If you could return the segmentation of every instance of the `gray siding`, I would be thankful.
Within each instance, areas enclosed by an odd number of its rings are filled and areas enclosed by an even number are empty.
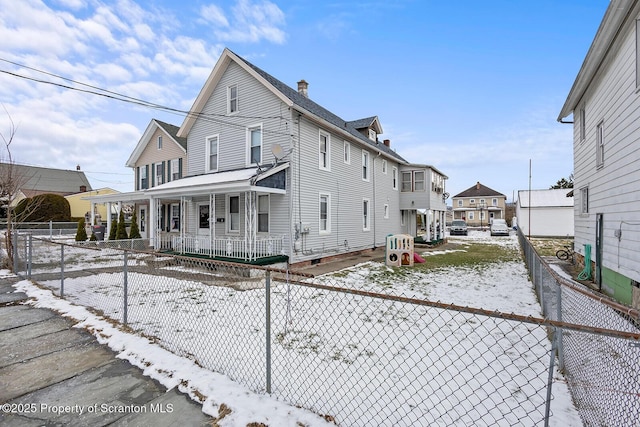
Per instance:
[[[640,282],[640,272],[638,268],[640,248],[640,170],[638,166],[640,159],[640,103],[635,82],[636,62],[635,20],[628,20],[635,25],[626,26],[620,37],[620,45],[612,49],[612,55],[598,73],[574,114],[575,245],[578,252],[584,253],[584,244],[590,244],[595,249],[596,214],[601,213],[604,219],[603,236],[603,266]],[[604,122],[604,166],[596,168],[596,127],[600,122]],[[581,189],[588,186],[589,191],[589,213],[581,213]],[[584,141],[580,140],[580,119],[578,111],[584,104],[586,137]],[[622,229],[620,240],[614,235],[616,229]]]

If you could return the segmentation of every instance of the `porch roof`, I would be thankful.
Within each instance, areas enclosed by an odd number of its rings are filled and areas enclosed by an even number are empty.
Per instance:
[[[88,200],[94,203],[105,203],[112,202],[110,203],[125,202],[134,202],[146,200],[150,198],[142,191],[137,191],[133,192],[121,193],[116,193],[104,195],[98,195],[82,197],[81,200]]]
[[[270,193],[286,194],[286,190],[282,189],[267,187],[259,185],[260,180],[264,179],[276,173],[289,167],[289,163],[284,163],[273,167],[267,171],[263,171],[256,167],[194,176],[184,178],[166,183],[146,190],[145,194],[151,197],[178,196],[192,196],[212,193],[256,191]]]

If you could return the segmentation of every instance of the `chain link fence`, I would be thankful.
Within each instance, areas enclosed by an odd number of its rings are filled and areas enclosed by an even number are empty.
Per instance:
[[[549,278],[533,282],[543,290],[541,300],[547,320],[338,287],[326,278],[316,278],[288,271],[139,251],[117,247],[132,242],[90,242],[79,246],[21,236],[19,271],[73,303],[83,305],[156,341],[159,345],[210,370],[221,373],[257,392],[266,392],[293,405],[305,407],[343,426],[559,425],[554,420],[552,392],[564,386],[557,371],[556,354],[570,378],[571,392],[586,425],[635,425],[638,414],[638,348],[632,347],[639,337],[638,330],[572,325],[567,313],[557,318],[546,315],[551,311],[581,311],[581,305],[593,301],[585,295],[572,306],[562,291],[555,289]],[[583,383],[589,375],[599,378],[595,398],[583,397]],[[588,352],[575,342],[599,342],[597,351]],[[609,377],[627,380],[614,385]],[[623,323],[630,320],[617,314]]]
[[[596,426],[615,426],[638,425],[640,418],[640,342],[637,337],[640,332],[640,312],[618,303],[601,294],[597,294],[587,287],[566,277],[561,268],[555,267],[540,256],[526,238],[520,232],[519,237],[524,256],[545,317],[556,321],[589,326],[588,330],[559,330],[559,367],[566,376],[575,403],[585,424]],[[628,337],[608,334],[609,329],[629,333]]]

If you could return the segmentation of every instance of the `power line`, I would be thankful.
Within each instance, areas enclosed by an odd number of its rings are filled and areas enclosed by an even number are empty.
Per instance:
[[[219,117],[228,118],[226,115],[211,113],[195,113],[190,111],[178,109],[147,101],[95,86],[77,81],[45,71],[14,62],[0,57],[1,61],[66,81],[93,89],[93,90],[79,88],[60,83],[40,79],[23,75],[10,71],[0,69],[0,72],[19,78],[32,81],[38,83],[51,85],[66,89],[99,96],[148,108],[163,111],[188,117],[193,117],[209,121],[223,125],[241,128],[245,128],[245,125],[220,119]],[[245,116],[237,115],[233,118],[244,119],[258,119],[262,120],[275,119],[286,120],[286,117],[280,116]],[[268,133],[293,137],[291,133],[263,129],[263,132]]]

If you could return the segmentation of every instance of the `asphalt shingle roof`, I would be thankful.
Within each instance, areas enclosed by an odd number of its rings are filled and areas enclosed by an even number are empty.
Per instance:
[[[476,184],[469,188],[454,196],[452,196],[456,198],[461,197],[466,197],[499,196],[506,197],[505,195],[494,190],[478,182]]]
[[[40,167],[12,164],[13,169],[11,172],[14,178],[18,179],[20,190],[27,196],[38,194],[49,193],[64,195],[74,194],[81,192],[81,186],[87,187],[85,191],[92,191],[91,186],[84,172],[75,170],[68,170]],[[9,164],[5,163],[0,163],[0,170],[4,173]]]
[[[339,128],[343,129],[363,143],[372,147],[378,150],[386,153],[404,163],[408,163],[408,161],[391,149],[382,143],[372,141],[357,130],[361,127],[361,122],[368,119],[361,119],[354,121],[348,122],[313,101],[261,69],[240,56],[236,54],[237,57],[254,70],[268,82],[288,98],[295,104]]]

